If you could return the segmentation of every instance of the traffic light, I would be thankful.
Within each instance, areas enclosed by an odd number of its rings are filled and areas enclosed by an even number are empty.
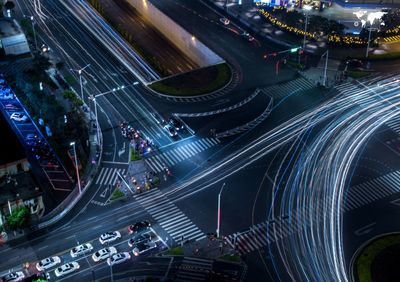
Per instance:
[[[268,54],[264,54],[263,57],[264,60],[267,60],[268,58]]]
[[[279,54],[276,52],[275,52],[271,54],[274,58],[275,57]]]

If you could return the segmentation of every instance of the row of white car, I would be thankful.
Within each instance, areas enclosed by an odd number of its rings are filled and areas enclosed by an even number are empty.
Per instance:
[[[125,262],[131,258],[130,254],[127,252],[118,253],[116,247],[110,246],[99,250],[92,254],[92,258],[94,262],[98,262],[107,260],[107,264],[111,266]],[[138,256],[141,254],[157,247],[157,243],[152,240],[153,239],[150,231],[145,233],[136,233],[136,235],[129,240],[128,245],[133,248],[132,252],[134,256]],[[53,256],[42,260],[36,264],[37,271],[45,271],[50,269],[61,263],[61,259],[57,256]],[[62,265],[55,270],[55,275],[58,277],[66,275],[78,270],[80,266],[78,262],[74,261]],[[72,258],[80,257],[93,251],[93,245],[90,243],[85,243],[75,247],[70,250],[70,254]],[[100,236],[99,241],[102,245],[113,242],[121,238],[121,235],[119,231],[105,232]]]

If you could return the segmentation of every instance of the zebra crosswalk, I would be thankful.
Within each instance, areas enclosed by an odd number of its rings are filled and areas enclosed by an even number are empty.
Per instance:
[[[275,99],[282,99],[297,91],[302,90],[306,90],[314,88],[315,86],[313,83],[304,78],[301,77],[290,81],[270,86],[262,89],[262,91],[266,93]]]
[[[97,177],[94,182],[97,185],[115,185],[118,179],[118,174],[123,175],[126,173],[127,169],[122,168],[102,167],[101,167],[100,171],[97,176]]]
[[[158,172],[162,171],[165,166],[173,166],[185,160],[190,158],[199,153],[208,149],[213,146],[217,145],[220,141],[215,138],[203,138],[172,149],[166,151],[148,158],[145,161],[152,171]]]
[[[397,134],[399,134],[400,136],[400,115],[386,122],[386,125]]]
[[[347,212],[354,209],[361,207],[370,203],[398,192],[400,192],[400,171],[396,171],[377,178],[352,187],[350,189],[346,196],[345,200],[344,211]]]
[[[213,260],[208,259],[188,257],[184,257],[179,269],[176,273],[176,278],[175,276],[174,281],[208,281],[213,267]]]
[[[176,205],[170,202],[168,198],[163,195],[159,189],[155,188],[148,192],[141,194],[135,194],[134,197],[144,208],[158,223],[172,238],[175,242],[180,243],[181,241],[192,240],[198,241],[205,238],[206,236]]]
[[[266,246],[266,245],[291,235],[300,229],[297,224],[289,224],[289,220],[282,220],[284,219],[271,223],[265,222],[252,226],[248,231],[241,233],[237,233],[227,236],[227,239],[231,242],[236,245],[236,249],[239,253],[244,254],[249,253],[256,250]],[[276,224],[273,229],[271,224]],[[268,229],[268,224],[270,225]]]
[[[294,223],[290,224],[288,220],[282,219],[273,222],[267,222],[261,223],[253,226],[247,231],[242,233],[238,233],[227,236],[227,239],[234,244],[236,243],[237,250],[242,254],[250,253],[251,252],[264,247],[269,244],[298,232],[304,227]],[[400,171],[396,171],[354,186],[349,189],[344,201],[342,209],[343,212],[349,212],[352,210],[356,209],[393,194],[400,192]],[[274,224],[274,229],[272,226]]]

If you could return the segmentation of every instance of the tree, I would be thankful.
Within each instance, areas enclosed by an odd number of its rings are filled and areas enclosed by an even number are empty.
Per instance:
[[[400,9],[396,8],[398,9],[390,9],[387,13],[383,15],[381,19],[384,23],[385,25],[385,29],[391,29],[400,26]]]
[[[14,2],[10,1],[8,1],[4,4],[4,8],[7,10],[11,10],[14,9],[15,5]]]
[[[12,214],[7,217],[7,221],[8,227],[12,230],[23,229],[29,226],[30,226],[31,220],[31,215],[29,209],[25,206],[20,206],[15,208],[14,208],[11,213]]]

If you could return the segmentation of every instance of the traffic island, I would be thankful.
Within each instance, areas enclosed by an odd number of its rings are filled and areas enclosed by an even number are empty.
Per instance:
[[[398,270],[398,263],[400,260],[400,234],[389,234],[376,239],[367,244],[358,254],[355,260],[355,264],[354,275],[355,281],[365,282],[380,281],[400,281],[400,273]]]
[[[211,66],[189,72],[179,75],[170,77],[153,83],[148,86],[154,91],[165,95],[181,97],[188,97],[205,95],[219,90],[225,87],[231,80],[232,72],[229,66],[225,63],[215,65]]]

